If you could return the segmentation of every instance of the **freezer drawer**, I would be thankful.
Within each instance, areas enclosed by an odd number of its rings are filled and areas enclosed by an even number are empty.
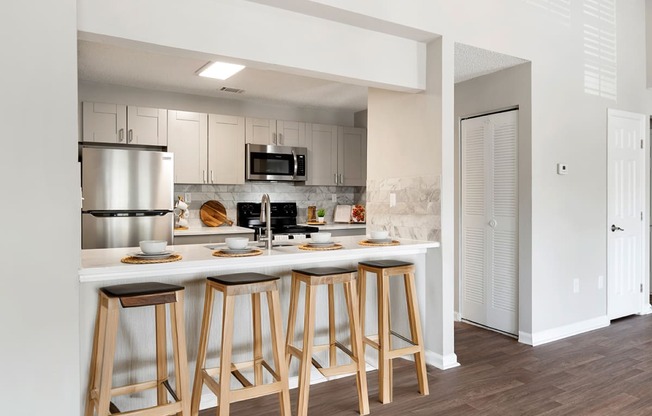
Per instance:
[[[97,217],[87,213],[82,214],[82,249],[129,247],[138,247],[140,240],[167,240],[169,245],[173,243],[174,214],[170,211],[164,215],[146,216],[121,216]]]

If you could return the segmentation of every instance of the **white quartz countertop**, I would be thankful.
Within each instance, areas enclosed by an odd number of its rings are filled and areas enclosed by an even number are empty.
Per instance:
[[[318,227],[322,231],[338,230],[357,229],[365,229],[367,224],[363,224],[335,223],[327,223],[323,225],[309,224],[297,224],[303,226],[314,226]]]
[[[238,234],[254,234],[254,230],[249,228],[241,227],[234,225],[230,226],[226,225],[216,227],[198,226],[191,226],[186,230],[174,230],[174,236],[190,236],[199,235]]]
[[[333,241],[340,244],[344,247],[338,250],[322,251],[309,251],[298,249],[298,243],[266,250],[261,255],[248,257],[217,257],[212,255],[213,251],[205,246],[225,248],[225,244],[201,244],[168,246],[168,250],[172,250],[182,256],[182,260],[169,263],[143,264],[129,264],[121,263],[121,258],[140,251],[137,247],[131,248],[99,249],[81,250],[81,267],[79,271],[80,283],[88,282],[170,276],[192,273],[222,272],[278,266],[307,264],[333,261],[354,260],[362,258],[395,256],[425,253],[429,249],[439,247],[439,242],[398,239],[401,244],[394,246],[363,246],[358,243],[364,239],[363,235],[362,236],[334,237]]]

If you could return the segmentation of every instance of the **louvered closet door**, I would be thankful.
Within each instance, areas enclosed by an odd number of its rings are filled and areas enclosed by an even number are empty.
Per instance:
[[[518,212],[517,149],[518,111],[511,111],[463,120],[461,128],[462,172],[462,206],[461,289],[462,301],[461,314],[464,319],[506,332],[514,334],[518,333],[518,282],[517,278],[518,262]]]

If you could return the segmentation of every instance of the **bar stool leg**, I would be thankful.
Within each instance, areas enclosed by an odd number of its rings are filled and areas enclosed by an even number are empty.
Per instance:
[[[404,276],[404,282],[408,307],[408,314],[411,334],[413,342],[420,346],[420,351],[414,354],[415,365],[416,369],[420,393],[423,395],[429,395],[429,390],[425,360],[423,337],[421,331],[420,317],[416,300],[416,292],[413,273],[406,273]]]
[[[84,416],[93,416],[96,400],[92,399],[91,394],[92,391],[99,392],[99,386],[100,380],[96,377],[100,370],[104,352],[104,344],[107,316],[107,308],[105,307],[103,298],[100,298],[98,305],[97,319],[94,333],[94,337],[91,361],[91,365],[89,381],[89,387],[87,391],[87,397]]]
[[[304,332],[302,350],[302,354],[299,371],[299,387],[298,397],[297,416],[306,416],[308,412],[308,404],[312,359],[315,313],[315,289],[310,285],[306,284],[305,307],[306,309],[304,321]]]
[[[344,289],[349,318],[351,344],[352,352],[357,364],[356,379],[357,389],[359,400],[359,411],[361,415],[367,415],[369,412],[369,407],[365,360],[363,350],[359,319],[359,310],[357,302],[357,298],[356,289],[353,282],[348,282],[344,283]]]
[[[359,300],[360,318],[360,322],[362,345],[362,353],[364,357],[365,351],[366,343],[364,342],[365,332],[366,306],[366,272],[363,268],[359,266],[358,268],[357,289],[358,296]]]
[[[329,366],[337,366],[336,349],[336,328],[335,319],[334,288],[334,284],[328,284],[328,301],[329,323]]]
[[[109,408],[111,396],[113,365],[119,319],[118,298],[107,298],[102,302],[105,302],[107,310],[107,320],[105,332],[105,348],[102,355],[102,377],[100,381],[98,411],[98,415],[109,415]]]
[[[379,400],[384,404],[392,402],[392,382],[393,375],[391,359],[388,358],[390,350],[390,329],[388,325],[389,319],[389,278],[383,273],[377,273],[377,279],[378,305],[379,309],[378,318],[379,353]]]
[[[201,334],[196,362],[196,367],[192,393],[191,416],[198,416],[203,384],[203,369],[205,364],[211,323],[214,299],[214,290],[206,284],[203,316],[200,334]]]
[[[189,375],[188,366],[184,314],[184,291],[176,291],[177,302],[170,304],[171,328],[175,363],[176,385],[176,391],[179,399],[182,403],[182,416],[189,415],[191,406],[190,401],[191,396],[187,382]]]
[[[289,346],[294,344],[294,334],[297,316],[297,308],[299,292],[299,282],[293,275],[291,282],[290,299],[287,330],[286,337],[286,355],[285,357],[288,370],[289,371],[292,355]]]
[[[166,311],[165,304],[155,305],[156,338],[156,351],[157,373],[157,380],[158,384],[157,389],[157,404],[162,405],[167,404],[167,390],[162,383],[168,378],[166,338]]]
[[[254,385],[257,386],[262,384],[263,378],[262,359],[263,361],[262,344],[261,313],[261,300],[260,293],[251,293],[252,303],[253,337],[254,342],[253,349],[254,355],[253,359],[254,363]]]
[[[235,300],[234,296],[225,295],[223,302],[222,337],[220,358],[219,383],[218,412],[218,416],[228,416],[230,411],[230,386],[232,346],[232,342],[234,315],[234,306]]]
[[[282,334],[280,304],[279,295],[278,291],[269,291],[267,294],[267,299],[270,323],[270,329],[272,340],[273,357],[276,370],[282,384],[282,389],[279,395],[281,416],[291,416],[291,411],[288,380],[288,369],[286,365],[285,357],[283,357],[283,345],[280,343],[283,338]]]

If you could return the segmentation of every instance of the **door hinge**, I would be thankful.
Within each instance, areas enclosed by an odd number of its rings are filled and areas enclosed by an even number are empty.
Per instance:
[[[643,213],[641,210],[640,214],[640,218],[642,222],[643,220]]]
[[[641,149],[644,149],[644,139],[641,139],[640,144],[641,142]]]
[[[640,287],[640,293],[643,293],[643,285],[641,282]]]

